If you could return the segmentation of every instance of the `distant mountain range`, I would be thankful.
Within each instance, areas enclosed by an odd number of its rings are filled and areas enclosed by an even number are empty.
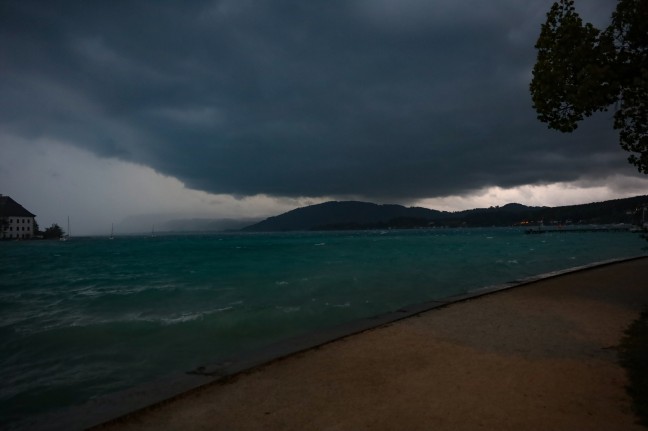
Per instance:
[[[648,196],[637,197],[578,205],[555,207],[531,207],[515,203],[508,204],[501,207],[482,208],[455,212],[448,212],[416,207],[407,207],[399,205],[381,205],[372,203],[352,201],[333,201],[296,209],[251,225],[241,229],[248,232],[279,231],[331,230],[439,227],[482,227],[499,226],[551,224],[585,224],[638,223],[641,219],[641,208],[648,203]]]

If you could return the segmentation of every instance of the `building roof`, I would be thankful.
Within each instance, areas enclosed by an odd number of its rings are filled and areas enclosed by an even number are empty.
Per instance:
[[[30,212],[11,198],[7,196],[0,195],[0,217],[35,217],[35,215]]]

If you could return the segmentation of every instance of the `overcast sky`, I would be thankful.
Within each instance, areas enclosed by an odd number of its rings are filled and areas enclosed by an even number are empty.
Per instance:
[[[78,234],[106,233],[112,222],[126,233],[171,218],[263,217],[329,199],[352,199],[454,210],[516,202],[532,205],[559,205],[588,202],[648,193],[648,178],[629,165],[612,128],[612,111],[585,121],[574,134],[561,134],[536,121],[528,89],[535,56],[534,44],[551,2],[542,0],[361,0],[69,1],[2,0],[0,10],[0,193],[9,195],[36,214],[41,227],[71,219]],[[589,0],[576,3],[583,18],[601,26],[606,23],[617,1]]]

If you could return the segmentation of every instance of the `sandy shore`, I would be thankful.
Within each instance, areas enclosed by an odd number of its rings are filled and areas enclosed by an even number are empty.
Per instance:
[[[557,277],[471,300],[457,303],[356,335],[259,367],[254,370],[191,392],[175,400],[103,426],[102,430],[449,430],[642,430],[631,410],[631,402],[625,391],[626,373],[617,363],[616,347],[625,329],[648,303],[648,257]]]

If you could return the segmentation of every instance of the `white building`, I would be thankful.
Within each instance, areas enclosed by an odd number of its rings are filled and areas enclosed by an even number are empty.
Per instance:
[[[8,196],[4,196],[0,194],[0,239],[31,239],[35,234],[34,230],[35,222],[35,215],[28,211],[14,200]]]

